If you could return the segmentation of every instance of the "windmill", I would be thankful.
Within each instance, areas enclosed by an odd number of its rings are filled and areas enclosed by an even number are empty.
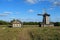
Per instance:
[[[43,16],[43,21],[41,25],[42,26],[52,26],[50,23],[49,16],[50,18],[50,14],[47,14],[45,8],[43,14],[36,14],[39,16]]]

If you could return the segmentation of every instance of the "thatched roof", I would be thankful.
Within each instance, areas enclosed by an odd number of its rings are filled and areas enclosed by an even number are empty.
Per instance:
[[[12,24],[22,24],[22,22],[18,20],[14,20],[13,19]]]

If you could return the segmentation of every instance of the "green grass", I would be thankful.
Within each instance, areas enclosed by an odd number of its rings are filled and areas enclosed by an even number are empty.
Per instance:
[[[0,27],[0,40],[60,40],[60,27],[30,27],[18,28],[12,28],[4,27]]]

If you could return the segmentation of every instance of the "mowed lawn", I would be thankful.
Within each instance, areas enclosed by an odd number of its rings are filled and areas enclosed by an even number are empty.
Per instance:
[[[60,27],[30,27],[18,28],[12,28],[4,27],[0,27],[0,40],[60,40]]]

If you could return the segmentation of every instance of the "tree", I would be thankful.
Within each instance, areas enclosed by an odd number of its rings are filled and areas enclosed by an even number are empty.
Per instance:
[[[0,21],[0,25],[9,25],[11,23],[1,20]]]

